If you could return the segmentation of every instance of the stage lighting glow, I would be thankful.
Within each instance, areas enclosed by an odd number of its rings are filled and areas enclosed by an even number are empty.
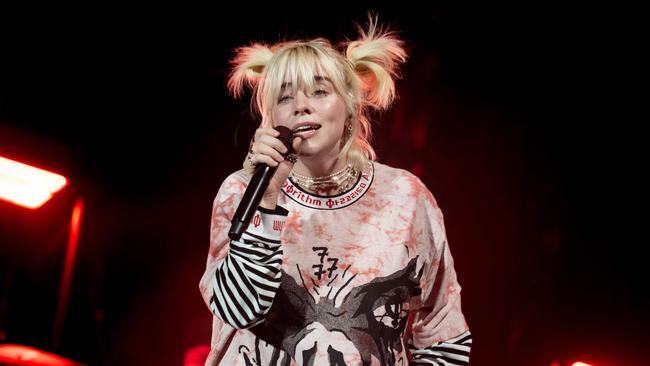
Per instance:
[[[0,198],[24,207],[35,209],[41,206],[51,198],[53,194],[57,192],[67,185],[68,181],[64,176],[41,169],[9,159],[0,156]]]
[[[12,365],[17,366],[21,365],[40,366],[85,366],[84,364],[44,351],[28,346],[13,344],[2,344],[0,347],[0,365]]]

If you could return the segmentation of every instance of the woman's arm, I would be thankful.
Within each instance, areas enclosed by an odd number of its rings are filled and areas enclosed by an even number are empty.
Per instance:
[[[213,314],[231,326],[240,329],[250,327],[262,321],[271,306],[280,282],[282,259],[282,252],[280,242],[280,234],[288,213],[284,208],[277,206],[274,211],[259,207],[249,226],[239,240],[230,240],[227,235],[231,219],[245,188],[245,180],[239,179],[233,174],[224,181],[214,202],[211,224],[211,242],[206,269],[200,283],[200,289],[204,299]]]

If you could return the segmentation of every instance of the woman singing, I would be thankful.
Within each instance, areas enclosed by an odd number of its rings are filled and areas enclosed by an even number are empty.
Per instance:
[[[209,255],[200,288],[205,302],[214,316],[211,349],[206,365],[467,365],[472,338],[461,309],[460,289],[445,231],[442,213],[429,189],[410,172],[377,162],[370,140],[371,132],[370,110],[389,108],[394,98],[397,69],[407,56],[400,40],[371,21],[358,39],[347,43],[342,53],[324,39],[289,41],[270,46],[257,44],[237,49],[228,86],[237,98],[247,86],[253,90],[253,106],[261,119],[242,169],[225,178],[213,203]],[[228,232],[232,219],[257,163],[278,168],[249,226],[239,240],[229,240]],[[294,132],[293,154],[289,154],[273,126],[286,126]]]

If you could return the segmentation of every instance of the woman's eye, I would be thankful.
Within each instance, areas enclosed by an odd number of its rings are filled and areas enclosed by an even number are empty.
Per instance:
[[[281,96],[278,101],[279,101],[279,103],[285,102],[286,101],[290,99],[292,97],[289,95],[283,95],[285,96]]]
[[[319,89],[314,92],[314,95],[327,95],[328,93],[327,91],[322,89]]]

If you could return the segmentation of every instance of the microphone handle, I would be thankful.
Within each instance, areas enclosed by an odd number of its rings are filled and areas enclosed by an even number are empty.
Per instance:
[[[254,174],[248,186],[251,189],[246,189],[241,201],[233,218],[228,235],[233,240],[239,240],[244,231],[247,227],[260,203],[264,193],[278,166],[272,167],[266,164],[259,164],[256,169]]]
[[[256,168],[253,176],[231,221],[231,226],[228,235],[233,240],[238,240],[248,226],[275,172],[278,167],[271,167],[266,164],[258,164]],[[293,131],[284,125],[273,127],[281,134],[277,137],[286,147],[288,151],[285,156],[293,152],[292,146],[293,136]]]

